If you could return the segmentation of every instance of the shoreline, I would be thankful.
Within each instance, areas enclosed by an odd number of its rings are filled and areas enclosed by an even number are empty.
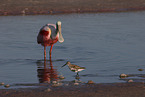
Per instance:
[[[106,9],[94,9],[82,10],[78,9],[72,10],[48,10],[47,12],[45,11],[40,11],[34,12],[36,11],[28,12],[23,11],[21,12],[12,12],[4,11],[0,11],[0,16],[8,16],[13,15],[11,16],[22,15],[50,15],[65,14],[80,13],[102,13],[117,12],[131,12],[135,11],[133,12],[138,11],[145,11],[145,7],[138,7],[136,8],[124,8],[116,9],[118,8],[114,9],[116,8]]]
[[[14,89],[0,89],[0,97],[47,97],[49,94],[49,97],[83,97],[81,96],[88,97],[144,97],[145,95],[144,90],[145,92],[145,83],[141,82],[132,82],[130,83],[120,83],[102,84],[94,84],[76,85],[63,86],[51,87],[47,86],[38,88],[34,88]]]
[[[123,1],[117,0],[60,0],[53,0],[55,1],[47,0],[30,0],[26,1],[22,0],[15,1],[17,0],[1,0],[0,3],[0,16],[15,15],[48,15],[59,14],[76,13],[93,13],[110,12],[119,12],[136,11],[141,11],[145,10],[145,1],[143,0],[121,0]]]

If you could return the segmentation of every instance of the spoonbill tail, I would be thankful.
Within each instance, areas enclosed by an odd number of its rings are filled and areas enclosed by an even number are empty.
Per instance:
[[[51,58],[51,53],[54,43],[56,43],[58,40],[60,43],[64,42],[63,35],[62,37],[61,30],[61,22],[59,21],[55,24],[57,25],[53,24],[47,24],[41,28],[37,37],[37,43],[42,45],[43,47],[44,45],[44,58],[46,61],[46,48],[47,46],[51,46],[50,49],[49,54]]]

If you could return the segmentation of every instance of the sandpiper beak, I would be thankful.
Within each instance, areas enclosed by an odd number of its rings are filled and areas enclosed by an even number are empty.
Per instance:
[[[58,40],[60,43],[64,42],[64,39],[61,32],[61,22],[59,20],[57,23],[58,27],[58,31],[59,35]]]
[[[67,64],[64,64],[61,68],[65,66]]]

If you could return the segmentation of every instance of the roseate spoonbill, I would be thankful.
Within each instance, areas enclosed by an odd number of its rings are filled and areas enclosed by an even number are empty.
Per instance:
[[[77,73],[77,76],[79,72],[86,69],[84,68],[86,67],[81,67],[77,65],[72,64],[68,61],[69,62],[65,62],[67,63],[62,66],[63,67],[66,65],[68,65],[69,69],[72,71]]]
[[[41,28],[39,33],[37,37],[37,43],[42,45],[43,47],[44,45],[44,58],[46,61],[46,48],[47,46],[51,46],[50,49],[49,54],[51,58],[51,54],[52,48],[55,42],[56,43],[58,40],[60,43],[64,42],[63,35],[62,37],[61,30],[61,22],[59,21],[55,24],[57,25],[53,24],[47,24]]]

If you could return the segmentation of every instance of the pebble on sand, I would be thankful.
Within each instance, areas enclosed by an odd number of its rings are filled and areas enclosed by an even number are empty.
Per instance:
[[[0,85],[4,85],[4,82],[0,82]]]
[[[58,75],[60,76],[58,78],[62,80],[66,78],[62,75]]]
[[[53,84],[57,84],[59,82],[55,81],[52,81]]]
[[[138,68],[138,71],[142,71],[144,70],[140,68],[139,70]]]
[[[44,91],[47,92],[53,91],[49,88]]]
[[[91,80],[90,80],[86,83],[89,84],[93,84],[95,83]]]
[[[130,79],[131,80],[128,80],[129,83],[134,81]]]
[[[56,83],[51,85],[53,86],[51,87],[56,87],[64,85],[61,83]]]
[[[129,76],[126,74],[120,74],[120,78],[124,78]]]
[[[8,84],[7,85],[3,86],[7,88],[11,86]]]
[[[79,85],[79,83],[75,82],[74,85]]]

